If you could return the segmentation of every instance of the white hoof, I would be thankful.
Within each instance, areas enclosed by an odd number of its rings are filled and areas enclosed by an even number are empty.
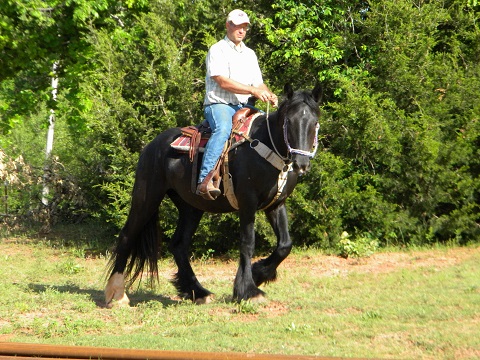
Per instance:
[[[110,278],[105,289],[105,300],[107,308],[111,308],[115,305],[116,306],[128,306],[130,302],[128,297],[125,292],[125,284],[124,275],[120,273],[114,273]]]

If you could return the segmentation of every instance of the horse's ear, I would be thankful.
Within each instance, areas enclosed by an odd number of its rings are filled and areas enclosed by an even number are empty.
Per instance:
[[[287,96],[287,98],[291,98],[293,96],[294,92],[293,88],[292,88],[291,84],[287,84],[289,83],[285,84],[284,89],[284,94],[288,95]]]
[[[314,99],[317,103],[321,102],[323,95],[323,86],[319,83],[317,83],[312,91],[312,95]]]

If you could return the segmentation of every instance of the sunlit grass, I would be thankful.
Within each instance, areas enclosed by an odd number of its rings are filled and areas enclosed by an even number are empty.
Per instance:
[[[234,261],[224,263],[214,258],[196,260],[193,266],[204,286],[215,292],[216,300],[212,304],[197,306],[177,298],[169,279],[176,269],[171,258],[159,261],[160,283],[152,287],[146,280],[130,289],[131,307],[108,310],[102,307],[106,257],[101,255],[91,256],[80,250],[67,246],[53,247],[37,242],[30,244],[26,240],[19,243],[2,240],[0,246],[0,341],[8,341],[133,348],[204,351],[223,351],[351,357],[407,358],[440,359],[475,358],[480,356],[480,331],[479,322],[480,288],[479,247],[473,247],[456,252],[455,248],[413,251],[403,254],[403,265],[385,270],[368,265],[376,259],[364,259],[358,263],[323,255],[317,250],[296,251],[279,269],[278,281],[265,286],[269,301],[263,304],[231,303],[232,285],[237,265]],[[439,261],[417,265],[420,261],[438,256]]]

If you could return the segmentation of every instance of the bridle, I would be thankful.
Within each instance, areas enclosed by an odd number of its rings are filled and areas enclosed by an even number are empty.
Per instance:
[[[266,118],[267,126],[269,137],[273,147],[276,154],[286,162],[289,162],[294,154],[305,156],[308,156],[311,160],[315,156],[318,148],[318,141],[319,123],[316,124],[314,142],[313,146],[312,151],[307,151],[299,149],[293,148],[290,145],[288,139],[288,119],[286,116],[284,120],[283,129],[284,141],[287,147],[287,156],[282,156],[277,149],[273,140],[270,128],[269,119],[269,103],[267,103],[267,109]]]
[[[310,159],[314,157],[317,151],[318,145],[318,136],[319,126],[318,121],[316,125],[314,142],[312,151],[308,151],[292,148],[289,143],[288,138],[288,120],[285,116],[283,127],[284,141],[287,148],[287,157],[281,155],[275,145],[272,135],[269,122],[269,103],[267,103],[267,109],[266,118],[268,133],[273,149],[264,144],[257,139],[252,139],[246,134],[242,133],[242,136],[250,143],[250,147],[256,151],[261,156],[279,171],[277,182],[277,191],[275,195],[267,205],[262,207],[262,209],[267,209],[279,199],[283,192],[288,180],[288,174],[293,170],[294,165],[291,159],[293,154],[308,156]],[[226,196],[233,208],[237,209],[239,208],[233,191],[226,192]],[[224,176],[224,185],[225,189],[233,189],[233,184],[231,180],[231,176]],[[223,174],[229,174],[227,169]]]
[[[289,143],[288,140],[287,131],[287,126],[288,122],[286,117],[284,124],[283,129],[284,127],[284,139],[285,143],[287,146],[288,154],[292,155],[296,154],[304,156],[308,156],[311,160],[314,157],[317,151],[318,147],[318,137],[319,127],[320,127],[318,123],[316,124],[315,131],[314,143],[312,149],[312,151],[307,151],[299,149],[292,148]]]

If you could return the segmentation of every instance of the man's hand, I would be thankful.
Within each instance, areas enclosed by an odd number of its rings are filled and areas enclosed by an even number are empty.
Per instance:
[[[275,94],[271,93],[271,98],[269,100],[271,104],[273,107],[277,107],[278,105],[278,98]]]
[[[278,104],[278,99],[276,95],[267,89],[264,89],[254,87],[253,86],[252,95],[264,102],[270,102],[275,108]]]
[[[258,87],[247,85],[242,84],[236,81],[224,76],[211,76],[218,84],[221,88],[227,91],[238,94],[250,94],[254,96],[264,102],[270,102],[275,108],[278,104],[278,99],[276,95],[270,91],[268,87],[264,84],[259,85]]]

